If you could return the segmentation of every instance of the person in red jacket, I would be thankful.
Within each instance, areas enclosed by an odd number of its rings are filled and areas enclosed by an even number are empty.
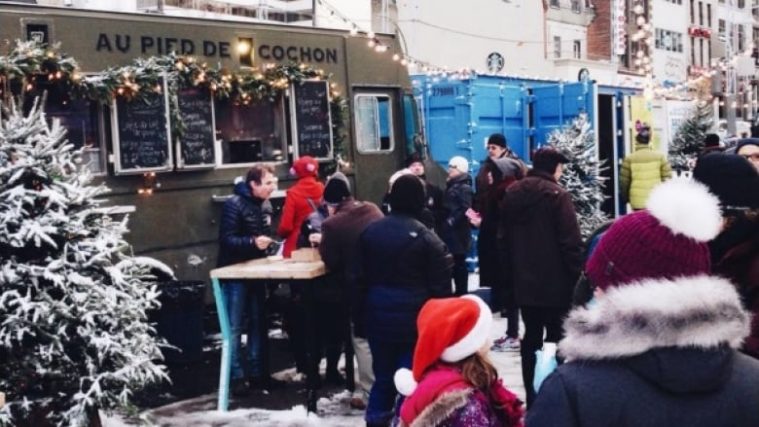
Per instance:
[[[303,156],[296,160],[289,172],[299,179],[287,192],[281,219],[277,232],[280,237],[285,238],[283,256],[289,258],[296,246],[301,227],[304,221],[314,210],[319,204],[322,198],[324,187],[322,183],[318,181],[318,162],[310,156]]]

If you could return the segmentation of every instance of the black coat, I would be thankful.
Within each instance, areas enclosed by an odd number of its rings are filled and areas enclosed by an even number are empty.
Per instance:
[[[471,229],[468,218],[466,216],[466,211],[472,207],[472,196],[471,177],[465,173],[448,180],[444,199],[445,219],[441,226],[440,235],[451,253],[455,255],[460,255],[465,254],[469,251],[471,244]]]
[[[417,220],[403,214],[391,214],[386,217],[370,224],[364,231],[359,240],[359,266],[358,283],[361,288],[358,314],[356,321],[359,335],[386,342],[413,343],[417,338],[416,321],[419,310],[429,298],[451,296],[451,275],[452,261],[442,241],[430,230]]]
[[[252,196],[250,188],[245,182],[240,182],[233,187],[235,195],[225,202],[223,207],[219,231],[219,241],[220,245],[218,255],[217,266],[221,267],[252,259],[261,258],[267,255],[266,250],[259,250],[251,240],[257,236],[271,234],[271,206],[269,202]]]
[[[501,205],[502,213],[501,219],[506,241],[506,248],[511,260],[512,276],[517,303],[521,306],[568,308],[571,304],[572,292],[582,267],[582,241],[573,203],[570,194],[557,183],[551,175],[539,171],[531,170],[527,177],[511,185],[505,192]]]
[[[559,351],[569,360],[546,379],[526,419],[526,427],[664,427],[677,426],[740,427],[759,426],[759,362],[734,350],[748,333],[749,314],[744,311],[733,285],[721,278],[697,277],[665,281],[648,280],[634,286],[611,287],[590,309],[580,308],[573,310],[564,325],[568,336],[559,344]]]

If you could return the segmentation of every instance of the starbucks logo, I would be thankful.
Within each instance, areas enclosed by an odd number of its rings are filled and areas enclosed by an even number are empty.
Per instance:
[[[492,73],[496,73],[502,70],[505,62],[503,57],[500,53],[496,52],[491,52],[487,57],[486,63],[488,71]]]

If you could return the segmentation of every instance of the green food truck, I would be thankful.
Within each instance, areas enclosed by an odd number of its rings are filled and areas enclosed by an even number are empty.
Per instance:
[[[106,205],[130,215],[128,238],[137,254],[157,258],[173,268],[178,280],[205,280],[216,263],[218,223],[222,202],[231,194],[234,180],[259,161],[275,165],[280,186],[273,199],[276,211],[293,179],[288,173],[292,160],[307,154],[322,160],[322,170],[338,166],[351,177],[358,198],[379,202],[386,189],[388,177],[403,164],[404,158],[421,147],[417,112],[406,67],[398,59],[402,53],[397,39],[391,35],[354,35],[346,31],[249,22],[200,19],[141,13],[117,13],[0,2],[0,55],[7,55],[17,41],[32,40],[54,46],[78,62],[82,80],[117,71],[123,73],[108,102],[85,96],[78,97],[54,82],[55,74],[30,82],[27,95],[46,92],[46,114],[67,128],[69,142],[83,149],[83,161],[96,177],[110,188]],[[129,91],[139,91],[140,73],[150,72],[152,61],[175,59],[174,73],[193,67],[196,84],[215,72],[215,83],[178,87],[171,72],[155,81],[154,97],[129,102]],[[267,83],[278,90],[258,99],[247,94],[217,95],[237,79],[267,79],[267,70],[283,67],[320,78],[293,82],[285,78]],[[3,96],[25,92],[7,86]]]

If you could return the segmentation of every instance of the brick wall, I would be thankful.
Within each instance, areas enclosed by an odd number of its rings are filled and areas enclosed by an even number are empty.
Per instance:
[[[595,7],[595,18],[588,28],[587,43],[587,51],[588,59],[594,60],[611,59],[611,37],[613,36],[611,23],[612,15],[612,0],[592,0]]]

